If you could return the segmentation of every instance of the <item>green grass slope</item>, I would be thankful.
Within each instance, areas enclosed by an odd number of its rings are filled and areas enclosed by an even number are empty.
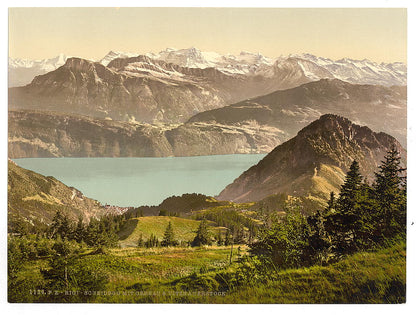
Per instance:
[[[242,287],[228,293],[226,297],[216,300],[217,303],[308,303],[359,303],[406,303],[406,244],[403,242],[388,248],[384,248],[374,252],[363,252],[355,254],[337,263],[327,266],[315,266],[308,268],[302,268],[283,271],[277,273],[274,280],[266,283]]]
[[[160,241],[163,239],[164,233],[170,221],[174,231],[176,241],[191,241],[195,236],[201,221],[176,217],[162,216],[152,216],[150,217],[146,217],[132,218],[126,222],[119,233],[120,240],[120,244],[122,247],[133,246],[137,246],[138,240],[142,234],[143,240],[147,240],[153,233]],[[219,228],[211,226],[210,229],[213,235],[216,235]],[[207,223],[212,225],[212,221]]]

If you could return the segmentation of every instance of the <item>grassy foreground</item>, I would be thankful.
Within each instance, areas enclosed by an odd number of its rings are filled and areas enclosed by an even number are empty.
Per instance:
[[[327,266],[315,266],[308,268],[292,269],[279,272],[274,276],[275,279],[254,287],[248,286],[229,293],[222,301],[226,303],[406,303],[406,247],[404,242],[375,252],[367,252],[357,253],[337,263]]]
[[[331,265],[271,272],[269,280],[255,280],[249,274],[248,283],[230,286],[225,279],[232,279],[239,265],[236,261],[239,255],[245,255],[246,247],[234,246],[233,264],[229,265],[230,247],[180,248],[165,248],[143,249],[132,248],[112,249],[106,254],[87,253],[80,258],[82,264],[100,267],[102,272],[109,275],[109,281],[101,292],[71,292],[79,297],[78,299],[61,291],[59,296],[55,296],[53,301],[70,302],[113,303],[401,303],[405,302],[406,272],[406,248],[404,242],[377,251],[357,253]],[[39,269],[47,267],[44,259],[38,259],[27,264],[20,274],[21,278],[35,280],[40,277]],[[37,293],[26,297],[25,302],[46,302],[50,301],[47,295]],[[38,283],[38,288],[42,288],[42,283]],[[48,289],[45,283],[44,291]]]

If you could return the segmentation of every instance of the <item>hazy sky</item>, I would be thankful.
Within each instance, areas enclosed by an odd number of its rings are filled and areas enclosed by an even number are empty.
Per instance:
[[[305,52],[334,59],[346,57],[357,59],[367,58],[379,62],[406,61],[407,25],[407,9],[295,9],[215,8],[10,8],[9,13],[9,56],[13,58],[44,59],[53,57],[62,52],[67,55],[99,60],[110,50],[141,53],[150,52],[159,52],[167,47],[182,48],[196,47],[201,50],[237,54],[243,50],[261,53],[270,57],[277,57],[285,54]]]

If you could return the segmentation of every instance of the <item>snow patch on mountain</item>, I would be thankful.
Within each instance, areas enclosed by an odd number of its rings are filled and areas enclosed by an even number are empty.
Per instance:
[[[194,47],[184,49],[168,48],[158,53],[151,52],[144,54],[115,51],[111,51],[98,62],[107,67],[110,62],[118,58],[129,58],[143,55],[149,57],[150,61],[145,61],[140,64],[134,63],[124,69],[126,74],[138,76],[149,74],[156,77],[167,79],[184,80],[185,78],[183,74],[173,69],[166,69],[151,60],[159,60],[184,67],[204,69],[213,68],[227,75],[258,76],[269,78],[281,78],[280,73],[291,71],[299,77],[303,76],[312,81],[328,78],[334,78],[354,84],[372,84],[390,86],[407,84],[407,65],[399,62],[391,63],[377,63],[366,59],[360,60],[345,58],[338,60],[334,60],[309,54],[292,54],[275,58],[270,58],[258,53],[243,51],[237,55],[201,51]],[[9,87],[25,85],[31,82],[34,77],[54,70],[63,65],[68,58],[63,53],[54,58],[41,60],[13,59],[9,57]]]
[[[48,59],[36,60],[22,59],[18,58],[14,59],[9,57],[8,61],[9,65],[9,69],[24,68],[37,68],[42,69],[46,71],[50,71],[54,70],[65,63],[68,57],[62,53],[57,56],[53,58]]]
[[[284,59],[293,58],[298,60],[299,65],[304,66],[305,62],[311,62],[328,72],[328,76],[320,76],[320,78],[336,78],[350,83],[361,84],[374,84],[390,86],[395,85],[407,85],[407,66],[403,63],[398,62],[392,63],[377,63],[367,59],[359,60],[345,58],[338,60],[332,60],[328,58],[318,57],[311,54],[292,54],[287,56],[282,56],[278,59]],[[305,75],[312,80],[316,80],[316,72],[305,71]]]
[[[109,53],[100,60],[100,63],[106,66],[113,60],[119,58],[128,58],[137,56],[140,54],[136,53],[123,52],[115,51],[110,51]]]
[[[52,71],[65,64],[66,60],[70,58],[62,53],[57,56],[53,58],[47,59],[37,60],[33,60],[17,58],[8,58],[9,85],[9,87],[22,86],[28,84],[32,81],[35,76],[43,74]]]

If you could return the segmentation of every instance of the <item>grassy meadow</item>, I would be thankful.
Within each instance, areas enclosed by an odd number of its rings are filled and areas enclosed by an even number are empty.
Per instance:
[[[171,222],[175,235],[176,240],[180,242],[187,242],[192,241],[196,234],[200,221],[178,217],[164,216],[150,216],[148,217],[142,217],[129,219],[125,224],[122,230],[118,234],[120,241],[119,243],[121,247],[136,246],[140,236],[144,239],[149,239],[152,234],[156,236],[158,239],[162,239],[167,226]],[[215,235],[221,230],[225,234],[224,228],[211,226],[215,223],[208,221],[210,232]]]
[[[97,254],[88,249],[80,255],[79,264],[99,267],[100,272],[107,275],[109,280],[104,289],[93,291],[61,291],[52,301],[58,300],[62,302],[123,303],[401,303],[405,302],[406,270],[406,247],[403,241],[389,247],[370,252],[359,252],[336,263],[325,266],[318,266],[274,271],[265,279],[252,277],[248,273],[244,279],[239,274],[241,256],[246,256],[247,246],[233,246],[233,258],[230,265],[231,246],[210,246],[194,248],[187,247],[155,248],[121,248],[109,249],[105,254]],[[43,289],[40,270],[47,267],[47,259],[41,258],[25,264],[19,275],[21,279],[37,285],[39,293],[31,294],[34,288],[27,287],[26,302],[48,302],[52,299],[47,294],[47,284]]]

